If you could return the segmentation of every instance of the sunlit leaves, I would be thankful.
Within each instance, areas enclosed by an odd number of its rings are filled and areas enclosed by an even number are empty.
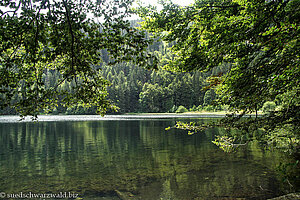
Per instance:
[[[163,40],[173,44],[171,50],[174,56],[164,66],[175,71],[209,70],[226,63],[230,65],[229,70],[223,74],[223,77],[213,77],[209,79],[212,87],[217,87],[221,103],[230,106],[230,110],[246,113],[257,112],[266,101],[273,101],[287,95],[292,98],[277,102],[282,105],[281,111],[275,111],[266,118],[245,121],[237,124],[235,119],[226,121],[248,131],[254,127],[263,127],[266,132],[278,129],[287,124],[298,127],[299,123],[295,116],[299,116],[299,85],[300,69],[299,52],[300,48],[299,37],[300,33],[299,18],[299,0],[275,1],[233,0],[220,0],[216,1],[206,0],[199,0],[189,7],[179,7],[170,3],[164,3],[162,11],[156,11],[152,8],[140,8],[140,14],[145,20],[143,27],[158,36]]]
[[[216,145],[221,148],[224,152],[229,153],[234,151],[235,149],[234,143],[234,139],[232,137],[224,136],[217,136],[215,140],[212,142]]]
[[[167,127],[165,130],[167,131],[171,129],[172,128],[174,128],[188,131],[188,134],[191,135],[195,134],[196,133],[204,130],[209,127],[211,126],[209,125],[200,125],[194,122],[192,122],[186,123],[181,121],[177,121],[175,125],[172,127]]]
[[[185,71],[198,70],[206,70],[225,63],[231,63],[232,65],[228,74],[224,73],[226,78],[216,84],[223,84],[223,90],[220,90],[223,95],[224,103],[240,109],[245,109],[251,111],[258,109],[264,101],[274,97],[279,93],[283,93],[289,90],[289,83],[296,86],[299,80],[295,77],[299,75],[298,69],[299,63],[299,40],[297,36],[299,33],[298,19],[290,16],[297,15],[298,9],[290,6],[298,3],[295,1],[253,1],[249,0],[215,1],[206,0],[204,1],[196,1],[194,5],[190,7],[179,7],[175,5],[165,3],[162,11],[156,11],[151,8],[141,8],[140,16],[145,18],[144,28],[158,35],[164,40],[168,42],[173,42],[172,51],[175,55],[173,59],[168,60],[169,63],[165,66],[169,69]],[[285,82],[280,83],[271,78],[280,75],[282,78],[285,73]],[[172,18],[166,17],[172,13]],[[275,90],[274,85],[278,86]]]

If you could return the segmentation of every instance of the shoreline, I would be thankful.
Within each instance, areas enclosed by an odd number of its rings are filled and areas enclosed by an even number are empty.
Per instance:
[[[0,123],[16,123],[21,122],[19,123],[26,122],[43,122],[76,121],[96,121],[131,120],[153,120],[172,119],[181,118],[185,119],[208,118],[222,118],[226,116],[226,112],[187,112],[185,113],[129,113],[110,115],[109,114],[102,117],[101,115],[38,115],[37,121],[32,120],[31,116],[27,116],[24,120],[20,120],[20,116],[16,115],[0,115]],[[244,117],[251,117],[256,115],[248,114]]]

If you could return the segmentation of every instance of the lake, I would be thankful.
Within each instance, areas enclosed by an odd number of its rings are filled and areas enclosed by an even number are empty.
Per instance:
[[[187,121],[198,121],[202,123],[213,120],[219,120],[215,118],[196,118],[192,115],[179,118],[183,116],[161,115],[157,116],[149,115],[147,116],[108,116],[104,117],[96,116],[41,116],[39,122],[33,122],[28,119],[24,121],[18,122],[18,117],[10,116],[0,116],[0,195],[25,194],[60,194],[78,194],[78,197],[85,199],[133,199],[152,200],[233,199],[266,199],[286,193],[289,189],[284,181],[280,168],[285,163],[294,162],[291,158],[279,152],[265,150],[256,142],[249,143],[247,147],[239,149],[234,153],[225,153],[211,142],[216,135],[224,134],[224,130],[219,128],[208,129],[204,132],[192,135],[188,135],[185,131],[172,129],[165,132],[166,127],[173,126],[178,120]]]

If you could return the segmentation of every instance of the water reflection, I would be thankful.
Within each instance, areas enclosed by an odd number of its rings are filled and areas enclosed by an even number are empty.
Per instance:
[[[7,193],[30,192],[38,193],[47,192],[72,192],[79,193],[81,197],[91,197],[108,195],[115,196],[116,190],[133,193],[136,199],[177,199],[181,200],[188,199],[219,199],[231,197],[236,198],[259,199],[279,195],[281,191],[279,182],[274,170],[281,158],[280,154],[265,152],[259,149],[256,144],[251,144],[248,150],[241,150],[234,154],[226,154],[211,143],[214,135],[222,134],[222,129],[210,129],[201,134],[190,136],[178,130],[173,130],[165,132],[164,128],[174,124],[174,120],[141,121],[102,121],[62,122],[16,123],[0,123],[0,190]]]

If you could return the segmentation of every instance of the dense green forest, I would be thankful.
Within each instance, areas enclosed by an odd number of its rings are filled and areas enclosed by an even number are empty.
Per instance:
[[[101,114],[144,113],[178,113],[190,111],[229,111],[223,118],[205,123],[200,120],[188,122],[175,122],[164,130],[182,129],[189,134],[202,133],[215,127],[222,127],[222,131],[210,137],[214,144],[218,146],[226,152],[233,152],[242,146],[248,148],[257,143],[265,150],[279,149],[294,156],[295,162],[280,164],[279,169],[285,173],[292,169],[300,169],[300,58],[300,0],[196,0],[190,6],[180,6],[169,1],[159,1],[161,5],[160,9],[152,5],[132,7],[134,0],[61,0],[57,1],[43,0],[2,0],[0,6],[0,115],[17,114],[23,119],[27,116],[32,116],[32,121],[37,120],[39,114],[77,114]],[[284,182],[293,191],[299,191],[299,187],[290,183],[287,177]],[[139,20],[129,21],[132,14],[139,15]],[[117,130],[126,131],[128,127],[119,126]],[[160,135],[164,129],[155,129]],[[77,141],[73,140],[69,142],[76,146]],[[179,163],[173,162],[173,169]],[[263,111],[263,115],[258,115],[258,111]],[[45,138],[52,135],[45,133]],[[256,190],[264,190],[261,186]]]
[[[120,108],[119,112],[123,113],[134,112],[176,112],[179,106],[183,106],[188,109],[192,109],[193,111],[205,109],[211,111],[214,109],[221,109],[220,106],[211,106],[216,96],[214,90],[208,89],[204,89],[208,84],[206,80],[210,75],[219,73],[223,71],[225,67],[219,67],[206,73],[199,72],[175,73],[161,69],[155,70],[149,70],[133,65],[130,63],[120,63],[122,64],[111,66],[102,66],[102,75],[112,84],[108,88],[109,98]],[[163,60],[163,57],[167,56],[168,47],[169,46],[161,42],[157,42],[149,48],[149,49],[159,55]]]
[[[39,113],[59,109],[62,104],[65,108],[79,105],[87,108],[95,107],[98,113],[103,115],[108,109],[117,110],[107,98],[107,87],[109,83],[100,75],[101,67],[104,63],[111,65],[126,62],[130,62],[142,67],[149,68],[156,65],[157,59],[146,50],[153,40],[146,38],[146,32],[133,27],[126,18],[132,15],[131,0],[123,0],[117,1],[111,0],[97,1],[65,0],[54,2],[47,0],[39,0],[35,1],[25,0],[18,1],[6,0],[0,2],[0,81],[0,107],[6,113],[12,109],[22,116],[32,115],[35,119]],[[107,56],[110,60],[105,60]]]
[[[183,106],[186,110],[195,111],[207,110],[206,111],[222,110],[224,107],[213,102],[217,95],[213,89],[206,88],[210,85],[207,80],[210,76],[216,76],[227,71],[228,66],[225,65],[219,66],[205,73],[199,71],[191,72],[173,72],[162,69],[150,70],[140,67],[131,62],[124,62],[112,65],[109,65],[110,61],[107,50],[103,49],[101,53],[101,57],[104,63],[95,67],[101,69],[100,73],[105,80],[109,81],[107,88],[109,100],[118,107],[117,111],[108,110],[108,113],[150,112],[184,112],[177,109]],[[58,104],[49,114],[97,114],[97,107],[84,107],[79,105],[75,105],[71,107],[61,105],[60,101],[64,97],[60,97]],[[148,51],[152,52],[158,56],[160,60],[165,60],[171,55],[170,50],[171,45],[161,41],[157,41],[148,47]],[[42,81],[44,82],[46,90],[53,88],[58,85],[62,76],[56,69],[45,70],[42,76]],[[76,83],[75,78],[70,81],[65,80],[57,89],[61,91],[67,91],[71,95],[75,93]],[[8,107],[1,110],[1,114],[16,114],[15,110]],[[141,20],[130,20],[131,26],[136,27],[140,26]],[[12,101],[18,101],[23,97],[16,95]],[[46,113],[46,110],[40,110],[40,113]],[[149,37],[148,33],[145,37]]]
[[[65,0],[55,3],[45,0],[16,2],[9,0],[0,2],[1,19],[0,24],[0,108],[2,114],[18,114],[22,116],[30,115],[36,118],[38,114],[45,113],[60,114],[78,114],[144,112],[183,112],[187,110],[229,110],[233,113],[222,120],[222,125],[244,130],[243,136],[234,136],[220,140],[223,144],[233,146],[233,142],[242,142],[254,138],[281,146],[299,148],[300,118],[300,81],[299,40],[300,31],[299,20],[300,0],[267,1],[263,0],[196,0],[193,5],[183,7],[163,0],[161,11],[152,6],[141,6],[133,11],[143,20],[140,25],[135,21],[130,22],[127,18],[133,13],[131,0],[113,1],[75,1]],[[256,112],[261,109],[265,111],[264,117],[240,121],[245,114]],[[195,126],[181,124],[176,126],[188,129]]]

